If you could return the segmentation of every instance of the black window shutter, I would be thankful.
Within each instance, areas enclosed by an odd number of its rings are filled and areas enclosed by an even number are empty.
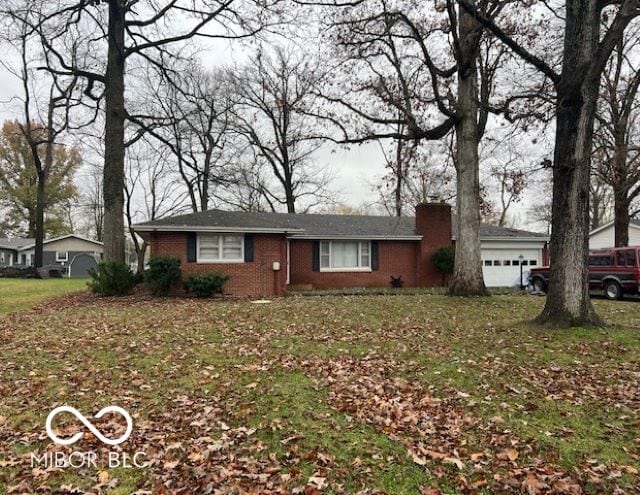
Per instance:
[[[320,271],[320,242],[318,241],[314,241],[313,243],[312,254],[312,269],[315,273],[316,272]]]
[[[371,244],[371,267],[373,271],[378,271],[379,269],[379,245],[378,241],[372,241]]]
[[[197,234],[194,232],[189,232],[187,235],[187,262],[197,262]]]
[[[244,262],[254,262],[254,235],[246,234],[244,237]]]

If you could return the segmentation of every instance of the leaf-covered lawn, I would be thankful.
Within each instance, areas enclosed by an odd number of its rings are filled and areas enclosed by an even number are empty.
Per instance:
[[[35,279],[14,279],[0,278],[0,316],[10,312],[30,307],[39,302],[51,297],[86,289],[87,279],[49,279],[45,280]]]
[[[544,300],[533,296],[498,296],[488,299],[457,299],[426,295],[286,298],[267,304],[188,300],[98,299],[85,294],[70,296],[0,320],[0,493],[58,492],[129,493],[352,493],[640,493],[639,459],[640,453],[640,303],[596,301],[597,310],[617,326],[604,330],[545,331],[523,323],[538,313]],[[152,465],[139,469],[31,469],[30,452],[109,450],[89,433],[72,447],[56,447],[45,434],[44,421],[51,408],[63,404],[72,405],[90,417],[106,405],[121,405],[135,416],[131,439],[113,450],[145,451]],[[84,427],[71,417],[55,424],[60,436],[69,436]],[[117,421],[94,421],[107,436],[119,437]]]

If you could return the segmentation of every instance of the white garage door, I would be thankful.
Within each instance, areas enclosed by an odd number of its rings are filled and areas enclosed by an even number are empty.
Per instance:
[[[542,262],[540,249],[483,249],[482,253],[483,273],[486,287],[511,287],[520,285],[520,254],[524,257],[522,262],[523,282],[526,284],[529,269],[533,266],[541,266]]]

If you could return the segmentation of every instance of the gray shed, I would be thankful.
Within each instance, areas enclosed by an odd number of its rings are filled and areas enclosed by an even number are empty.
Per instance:
[[[69,278],[85,278],[89,277],[89,269],[95,269],[97,265],[97,262],[94,256],[86,253],[82,253],[74,256],[69,265]]]

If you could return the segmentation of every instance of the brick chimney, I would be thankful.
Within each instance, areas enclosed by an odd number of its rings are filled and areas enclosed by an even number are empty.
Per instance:
[[[443,202],[438,203],[423,203],[416,206],[416,232],[424,237],[420,244],[418,260],[419,265],[418,270],[418,284],[421,286],[438,286],[442,285],[442,276],[431,263],[431,256],[439,248],[452,245],[452,215],[451,206]]]

